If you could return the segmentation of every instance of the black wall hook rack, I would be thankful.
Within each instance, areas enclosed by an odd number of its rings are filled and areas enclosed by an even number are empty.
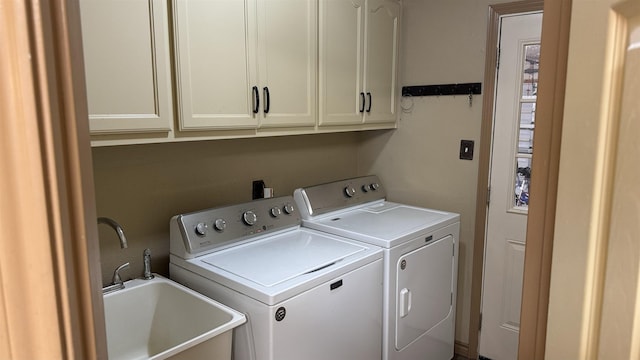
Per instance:
[[[482,87],[480,83],[464,83],[460,84],[453,84],[431,85],[409,86],[402,87],[402,96],[433,96],[456,95],[472,95],[481,94]]]

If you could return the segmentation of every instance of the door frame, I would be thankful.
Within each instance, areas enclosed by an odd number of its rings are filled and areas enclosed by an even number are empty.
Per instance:
[[[0,133],[5,135],[0,143],[0,165],[4,172],[0,180],[0,187],[5,191],[0,207],[0,324],[0,358],[35,359],[51,358],[70,359],[106,359],[107,355],[94,190],[78,1],[5,1],[0,8],[0,41],[8,47],[0,60],[0,95],[5,101],[0,108],[0,118],[13,121],[0,121]]]
[[[545,181],[533,181],[530,185],[530,199],[527,230],[519,343],[519,359],[538,359],[544,357],[548,301],[549,297],[551,255],[553,240],[563,108],[571,6],[571,0],[555,1],[523,1],[489,6],[486,47],[484,89],[480,144],[473,254],[471,301],[469,333],[468,357],[475,360],[478,356],[479,335],[486,226],[490,158],[491,152],[497,64],[497,49],[499,38],[500,17],[505,15],[543,10],[539,88],[536,110],[538,119],[545,119],[536,123],[536,135],[534,139],[532,172]]]

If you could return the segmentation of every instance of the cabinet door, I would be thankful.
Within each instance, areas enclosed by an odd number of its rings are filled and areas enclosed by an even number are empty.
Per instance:
[[[319,27],[320,56],[319,71],[319,100],[320,108],[319,125],[335,125],[358,124],[362,123],[363,119],[365,96],[363,91],[364,37],[364,22],[365,0],[320,0]]]
[[[382,122],[395,122],[397,113],[397,56],[398,50],[400,5],[396,2],[391,0],[368,0],[366,12],[366,26],[367,32],[365,66],[365,87],[367,95],[367,111],[365,117],[365,123]]]
[[[260,127],[276,127],[315,126],[317,113],[316,96],[317,79],[317,0],[258,0],[258,39],[259,78],[261,101],[261,115]]]
[[[80,6],[87,88],[90,128],[92,134],[110,134],[144,132],[170,132],[173,116],[171,98],[167,5],[166,0],[80,0]]]
[[[180,130],[205,130],[255,128],[257,124],[257,117],[253,114],[254,104],[252,88],[256,83],[255,58],[255,0],[174,0],[174,24],[176,55],[177,104],[180,116]]]

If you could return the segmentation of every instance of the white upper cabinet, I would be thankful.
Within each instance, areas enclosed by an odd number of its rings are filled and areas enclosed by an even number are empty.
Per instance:
[[[397,72],[400,6],[396,1],[384,0],[368,0],[366,12],[366,33],[365,82],[364,86],[367,97],[367,105],[365,119],[365,123],[384,122],[395,122],[397,115],[397,99],[398,95]]]
[[[247,0],[176,0],[174,4],[173,13],[175,46],[177,107],[179,115],[180,130],[211,130],[233,128],[256,128],[258,123],[253,111],[252,85],[257,83],[256,52],[255,1]]]
[[[389,122],[393,124],[396,120],[397,75],[397,64],[400,4],[390,0],[320,0],[319,14],[320,32],[319,94],[320,108],[319,126],[323,126]]]
[[[91,135],[95,146],[258,136],[273,136],[338,131],[394,128],[397,120],[397,67],[400,5],[397,0],[80,0],[80,4]]]
[[[317,111],[316,97],[317,81],[317,0],[258,0],[258,39],[259,85],[261,92],[260,127],[279,127],[312,126],[316,125]]]
[[[174,0],[174,23],[176,54],[178,107],[180,115],[180,130],[210,130],[277,127],[314,126],[316,119],[316,64],[317,50],[316,31],[316,0]]]
[[[150,133],[156,133],[160,137],[166,137],[172,128],[173,115],[171,93],[167,6],[166,0],[81,0],[80,5],[87,88],[90,129],[92,135]]]
[[[365,0],[321,0],[319,14],[320,29],[319,38],[320,47],[319,80],[319,94],[320,110],[319,125],[335,125],[358,124],[363,123],[364,108],[366,99],[363,87],[364,67],[364,48]]]

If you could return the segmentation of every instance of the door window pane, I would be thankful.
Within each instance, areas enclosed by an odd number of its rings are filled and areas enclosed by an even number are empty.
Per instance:
[[[514,207],[521,210],[525,210],[528,209],[529,199],[529,188],[531,177],[531,156],[526,157],[516,157],[516,169],[514,189]]]
[[[517,152],[520,154],[531,154],[533,149],[533,140],[535,121],[535,110],[536,102],[521,102],[520,111],[519,134],[518,147]]]
[[[524,45],[524,65],[522,83],[522,98],[525,99],[535,98],[537,94],[538,82],[539,59],[540,53],[540,44]]]
[[[533,142],[535,123],[535,117],[538,82],[540,44],[528,44],[523,47],[522,57],[523,61],[521,81],[520,111],[519,111],[517,152],[515,152],[514,183],[514,191],[513,210],[527,212],[529,201],[529,189],[531,178],[531,155],[533,151]]]

